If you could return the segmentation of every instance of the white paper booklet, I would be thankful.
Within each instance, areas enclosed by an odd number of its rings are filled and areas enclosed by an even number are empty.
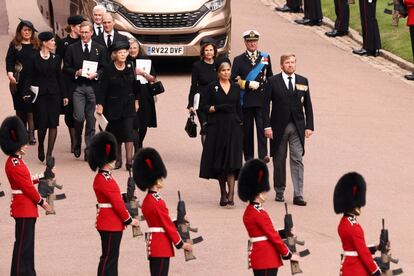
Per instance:
[[[196,93],[194,96],[193,105],[194,110],[198,110],[200,101],[200,93]]]
[[[108,124],[108,122],[104,115],[102,113],[101,115],[99,114],[95,111],[94,116],[96,119],[98,123],[98,124],[102,130],[103,131],[105,130]]]
[[[138,68],[142,69],[145,73],[150,74],[151,66],[151,60],[149,59],[136,59],[136,68]],[[137,80],[139,80],[141,84],[145,84],[149,82],[141,75],[137,75]]]
[[[30,90],[36,95],[33,97],[32,103],[35,103],[36,100],[39,92],[39,87],[37,86],[30,86]]]
[[[82,77],[88,77],[88,75],[92,73],[96,73],[97,71],[98,66],[98,62],[85,60],[83,61],[82,70]]]

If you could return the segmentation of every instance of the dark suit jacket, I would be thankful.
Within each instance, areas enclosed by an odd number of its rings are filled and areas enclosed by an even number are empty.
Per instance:
[[[281,73],[269,78],[265,89],[266,97],[263,110],[265,112],[263,117],[264,121],[264,128],[272,127],[273,133],[273,140],[271,140],[270,149],[271,156],[274,156],[278,148],[285,129],[290,120],[291,116],[297,129],[303,147],[304,149],[304,139],[305,129],[314,130],[313,112],[308,81],[305,77],[296,74],[294,93],[290,92],[286,86]],[[270,109],[270,101],[272,105],[271,115],[269,117]]]
[[[244,101],[243,108],[254,107],[261,107],[263,103],[264,97],[264,90],[266,79],[273,75],[270,58],[269,55],[267,63],[258,75],[255,80],[259,82],[260,86],[258,90],[252,90],[249,88],[249,80],[245,84],[245,92],[243,103]],[[252,64],[245,51],[244,53],[234,58],[232,69],[232,80],[236,81],[236,77],[239,76],[243,80],[245,80],[247,76],[254,66]],[[259,54],[255,62],[257,66],[259,64],[263,57],[259,50]]]
[[[112,39],[112,43],[119,41],[124,41],[128,42],[128,38],[125,36],[119,33],[118,31],[114,30],[114,36],[110,39]],[[107,48],[106,43],[104,36],[104,32],[103,31],[100,35],[96,36],[93,37],[93,41],[97,42],[98,43]],[[110,56],[110,52],[108,50],[108,52]]]
[[[75,43],[68,46],[65,54],[63,72],[76,84],[75,86],[85,83],[90,84],[93,88],[96,94],[98,87],[98,80],[90,80],[80,76],[75,80],[75,74],[77,70],[82,68],[84,57],[82,43],[81,41]],[[89,58],[86,60],[98,62],[98,69],[97,71],[98,75],[98,79],[101,76],[107,61],[107,53],[105,47],[93,41],[92,41]]]
[[[57,55],[51,53],[49,58],[46,62],[40,55],[40,51],[37,51],[30,59],[27,70],[27,77],[24,84],[24,90],[25,94],[29,94],[30,86],[39,86],[39,95],[52,94],[59,94],[62,98],[66,98],[66,91],[63,76],[61,69],[61,58]]]

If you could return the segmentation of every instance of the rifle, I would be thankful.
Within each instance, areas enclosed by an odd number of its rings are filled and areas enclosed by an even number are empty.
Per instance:
[[[285,203],[285,207],[286,213],[284,219],[284,235],[286,239],[284,240],[289,249],[292,253],[298,253],[300,257],[304,257],[310,254],[310,252],[308,249],[302,250],[304,251],[297,252],[296,246],[297,244],[303,246],[305,245],[305,242],[297,239],[297,236],[292,233],[293,224],[293,220],[292,215],[288,213],[287,203]],[[299,265],[299,262],[290,260],[291,266],[291,271],[292,275],[299,273],[303,273]]]
[[[46,215],[52,214],[56,214],[54,207],[54,200],[61,200],[66,198],[66,195],[64,193],[60,194],[54,194],[54,189],[55,187],[60,190],[64,187],[56,183],[55,176],[54,172],[52,171],[55,166],[55,161],[54,157],[48,157],[46,163],[46,168],[44,173],[44,177],[39,180],[39,184],[38,189],[41,197],[46,198],[47,203],[51,206],[51,211],[46,211]]]
[[[189,221],[187,221],[185,217],[186,215],[186,211],[185,202],[181,200],[180,190],[179,192],[178,190],[178,196],[179,200],[177,206],[177,218],[175,222],[176,227],[182,240],[185,242],[192,244],[196,244],[202,241],[204,241],[203,240],[202,236],[192,239],[190,237],[190,231],[195,233],[198,232],[198,228],[192,228],[190,225]],[[192,252],[185,250],[184,253],[185,257],[185,261],[188,261],[196,259]]]
[[[6,196],[5,195],[4,191],[0,190],[0,197]],[[0,185],[1,187],[1,182]]]
[[[383,218],[382,221],[382,227],[380,237],[380,243],[377,250],[381,251],[381,257],[378,257],[374,258],[375,262],[377,263],[380,268],[382,272],[382,275],[385,276],[398,275],[403,273],[403,270],[400,268],[391,270],[390,268],[390,264],[391,262],[397,264],[398,264],[399,260],[391,257],[389,241],[389,236],[388,229],[385,229],[385,222]]]
[[[393,0],[392,2],[388,3],[388,6],[393,6],[393,10],[388,9],[386,8],[384,9],[384,13],[387,14],[392,15],[392,20],[391,25],[396,27],[398,26],[400,17],[406,17],[408,14],[405,6],[404,5],[403,0]]]
[[[134,193],[135,193],[135,184],[134,180],[132,176],[131,169],[129,169],[129,177],[127,183],[126,204],[128,211],[129,211],[132,218],[140,220],[140,221],[145,220],[143,216],[139,216],[139,203],[137,200],[137,198]],[[143,233],[139,225],[137,226],[132,226],[132,229],[133,237],[141,236],[144,234]]]

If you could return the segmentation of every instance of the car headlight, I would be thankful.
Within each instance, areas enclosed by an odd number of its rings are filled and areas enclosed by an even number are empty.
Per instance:
[[[225,0],[212,0],[204,4],[210,11],[215,11],[223,7],[225,3]]]
[[[122,6],[122,5],[114,1],[110,0],[95,0],[96,3],[101,5],[105,7],[107,11],[107,12],[116,13]]]

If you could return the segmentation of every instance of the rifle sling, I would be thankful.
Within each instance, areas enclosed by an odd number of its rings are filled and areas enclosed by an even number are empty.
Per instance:
[[[55,197],[56,197],[55,200],[59,200],[66,199],[66,195],[63,193],[61,194],[56,194]]]
[[[303,250],[299,252],[298,253],[300,257],[304,257],[308,255],[310,255],[310,251],[308,249],[304,249],[306,250]]]
[[[203,241],[203,237],[201,236],[198,237],[193,239],[192,238],[192,243],[195,244],[199,243]]]

